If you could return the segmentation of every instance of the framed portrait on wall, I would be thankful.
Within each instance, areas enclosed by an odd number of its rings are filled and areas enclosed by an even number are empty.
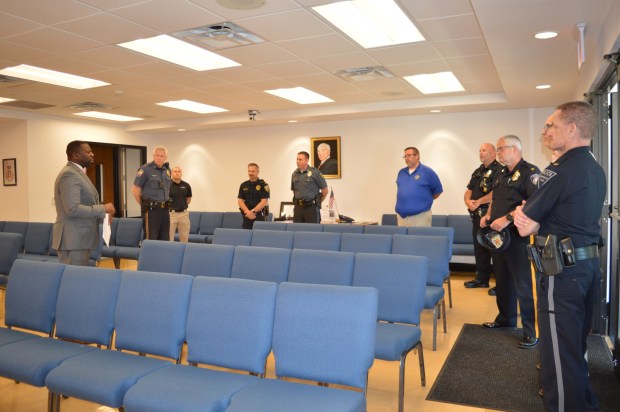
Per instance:
[[[311,156],[312,166],[318,169],[322,173],[325,178],[341,178],[341,156],[340,136],[336,136],[334,137],[325,137],[311,138]]]
[[[280,218],[283,218],[287,220],[291,220],[293,219],[294,211],[294,203],[292,202],[281,202],[280,209]]]
[[[17,186],[16,163],[16,158],[11,158],[9,159],[3,159],[3,186]]]

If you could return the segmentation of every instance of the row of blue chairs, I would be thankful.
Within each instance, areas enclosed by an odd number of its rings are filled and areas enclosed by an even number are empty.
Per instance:
[[[275,282],[292,282],[343,285],[351,285],[354,272],[355,253],[348,251],[330,251],[299,248],[295,249],[257,246],[238,246],[214,244],[187,244],[145,240],[142,245],[138,266],[138,270],[178,273],[199,276],[211,276],[232,277]],[[449,272],[448,263],[448,241],[446,237],[439,236],[394,235],[393,248],[384,256],[402,255],[426,257],[428,263],[427,270],[424,308],[433,311],[433,350],[437,349],[437,320],[443,316],[443,329],[446,334],[447,328],[443,282]],[[355,236],[389,238],[392,247],[392,237],[385,235],[373,235],[341,234],[345,239],[348,235]],[[270,231],[250,230],[218,229],[226,232],[232,231],[248,234]],[[294,236],[313,235],[341,235],[327,233],[295,232]],[[379,254],[370,248],[356,252]],[[392,268],[388,265],[383,268],[383,272],[389,272]]]
[[[189,242],[196,243],[211,243],[214,233],[217,228],[224,228],[241,229],[243,221],[240,211],[228,212],[209,212],[189,211],[190,227]],[[273,214],[270,213],[267,217],[268,222],[273,220]],[[174,240],[179,241],[178,233],[177,232]]]
[[[0,376],[49,389],[49,411],[60,411],[60,395],[75,397],[131,411],[276,411],[283,410],[365,411],[365,388],[373,357],[395,356],[397,361],[415,347],[419,347],[422,381],[425,385],[419,323],[423,303],[425,258],[360,254],[353,287],[283,283],[138,271],[127,271],[27,261],[19,261],[13,266],[7,290],[5,322],[9,328],[0,328]],[[266,359],[272,349],[276,364],[276,376],[315,381],[325,385],[318,387],[264,378]],[[198,364],[249,372],[252,376],[191,366]],[[180,365],[182,344],[187,341],[187,361],[190,366]],[[331,383],[358,388],[361,392],[328,388]],[[111,348],[113,333],[116,351],[102,350],[85,342]],[[394,269],[388,274],[380,273],[387,260]],[[136,356],[136,353],[168,358],[177,363],[151,357]],[[28,331],[44,332],[50,337],[40,337]],[[404,383],[404,375],[401,370],[401,390]]]

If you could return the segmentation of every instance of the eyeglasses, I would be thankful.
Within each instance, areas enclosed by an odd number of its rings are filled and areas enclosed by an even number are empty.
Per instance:
[[[507,148],[514,147],[514,145],[504,145],[506,146],[501,146],[497,147],[497,151],[499,152],[502,151]]]
[[[557,125],[553,124],[555,123],[551,123],[549,124],[545,124],[542,129],[542,134],[545,134],[548,130],[553,128],[557,128]]]
[[[417,155],[419,154],[406,154],[401,158],[405,159],[409,157],[419,156]]]

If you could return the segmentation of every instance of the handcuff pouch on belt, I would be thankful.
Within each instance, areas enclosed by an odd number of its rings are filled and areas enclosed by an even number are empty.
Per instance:
[[[146,199],[142,199],[141,207],[143,211],[144,211],[162,208],[160,209],[169,209],[172,204],[172,199],[170,199],[164,202],[155,201]]]
[[[316,206],[316,200],[312,199],[313,200],[294,199],[294,202],[295,204],[303,207]]]
[[[535,245],[528,245],[527,248],[530,260],[534,263],[536,270],[545,275],[550,276],[554,276],[562,273],[565,267],[575,265],[576,261],[575,250],[570,236],[560,240],[559,241],[556,235],[550,235],[546,236],[535,236]]]
[[[483,204],[476,209],[472,211],[469,211],[470,216],[473,220],[476,216],[477,217],[481,218],[485,216],[488,210],[489,206],[489,204]]]

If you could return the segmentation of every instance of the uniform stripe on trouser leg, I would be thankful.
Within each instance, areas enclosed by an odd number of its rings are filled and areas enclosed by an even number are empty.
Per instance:
[[[145,237],[146,239],[150,239],[149,234],[149,210],[145,211],[145,217],[144,221],[145,229]]]
[[[530,259],[530,266],[532,286],[532,292],[534,307],[534,327],[536,338],[539,338],[540,335],[538,321],[538,309],[537,286],[536,271],[533,263]],[[530,235],[530,244],[534,244],[535,240],[534,235]]]
[[[553,297],[554,285],[554,276],[548,276],[549,286],[547,296],[549,304],[549,322],[551,341],[552,341],[553,355],[557,385],[558,395],[558,412],[564,412],[564,395],[563,380],[561,360],[558,343],[558,338],[557,329],[555,321],[555,306]]]

